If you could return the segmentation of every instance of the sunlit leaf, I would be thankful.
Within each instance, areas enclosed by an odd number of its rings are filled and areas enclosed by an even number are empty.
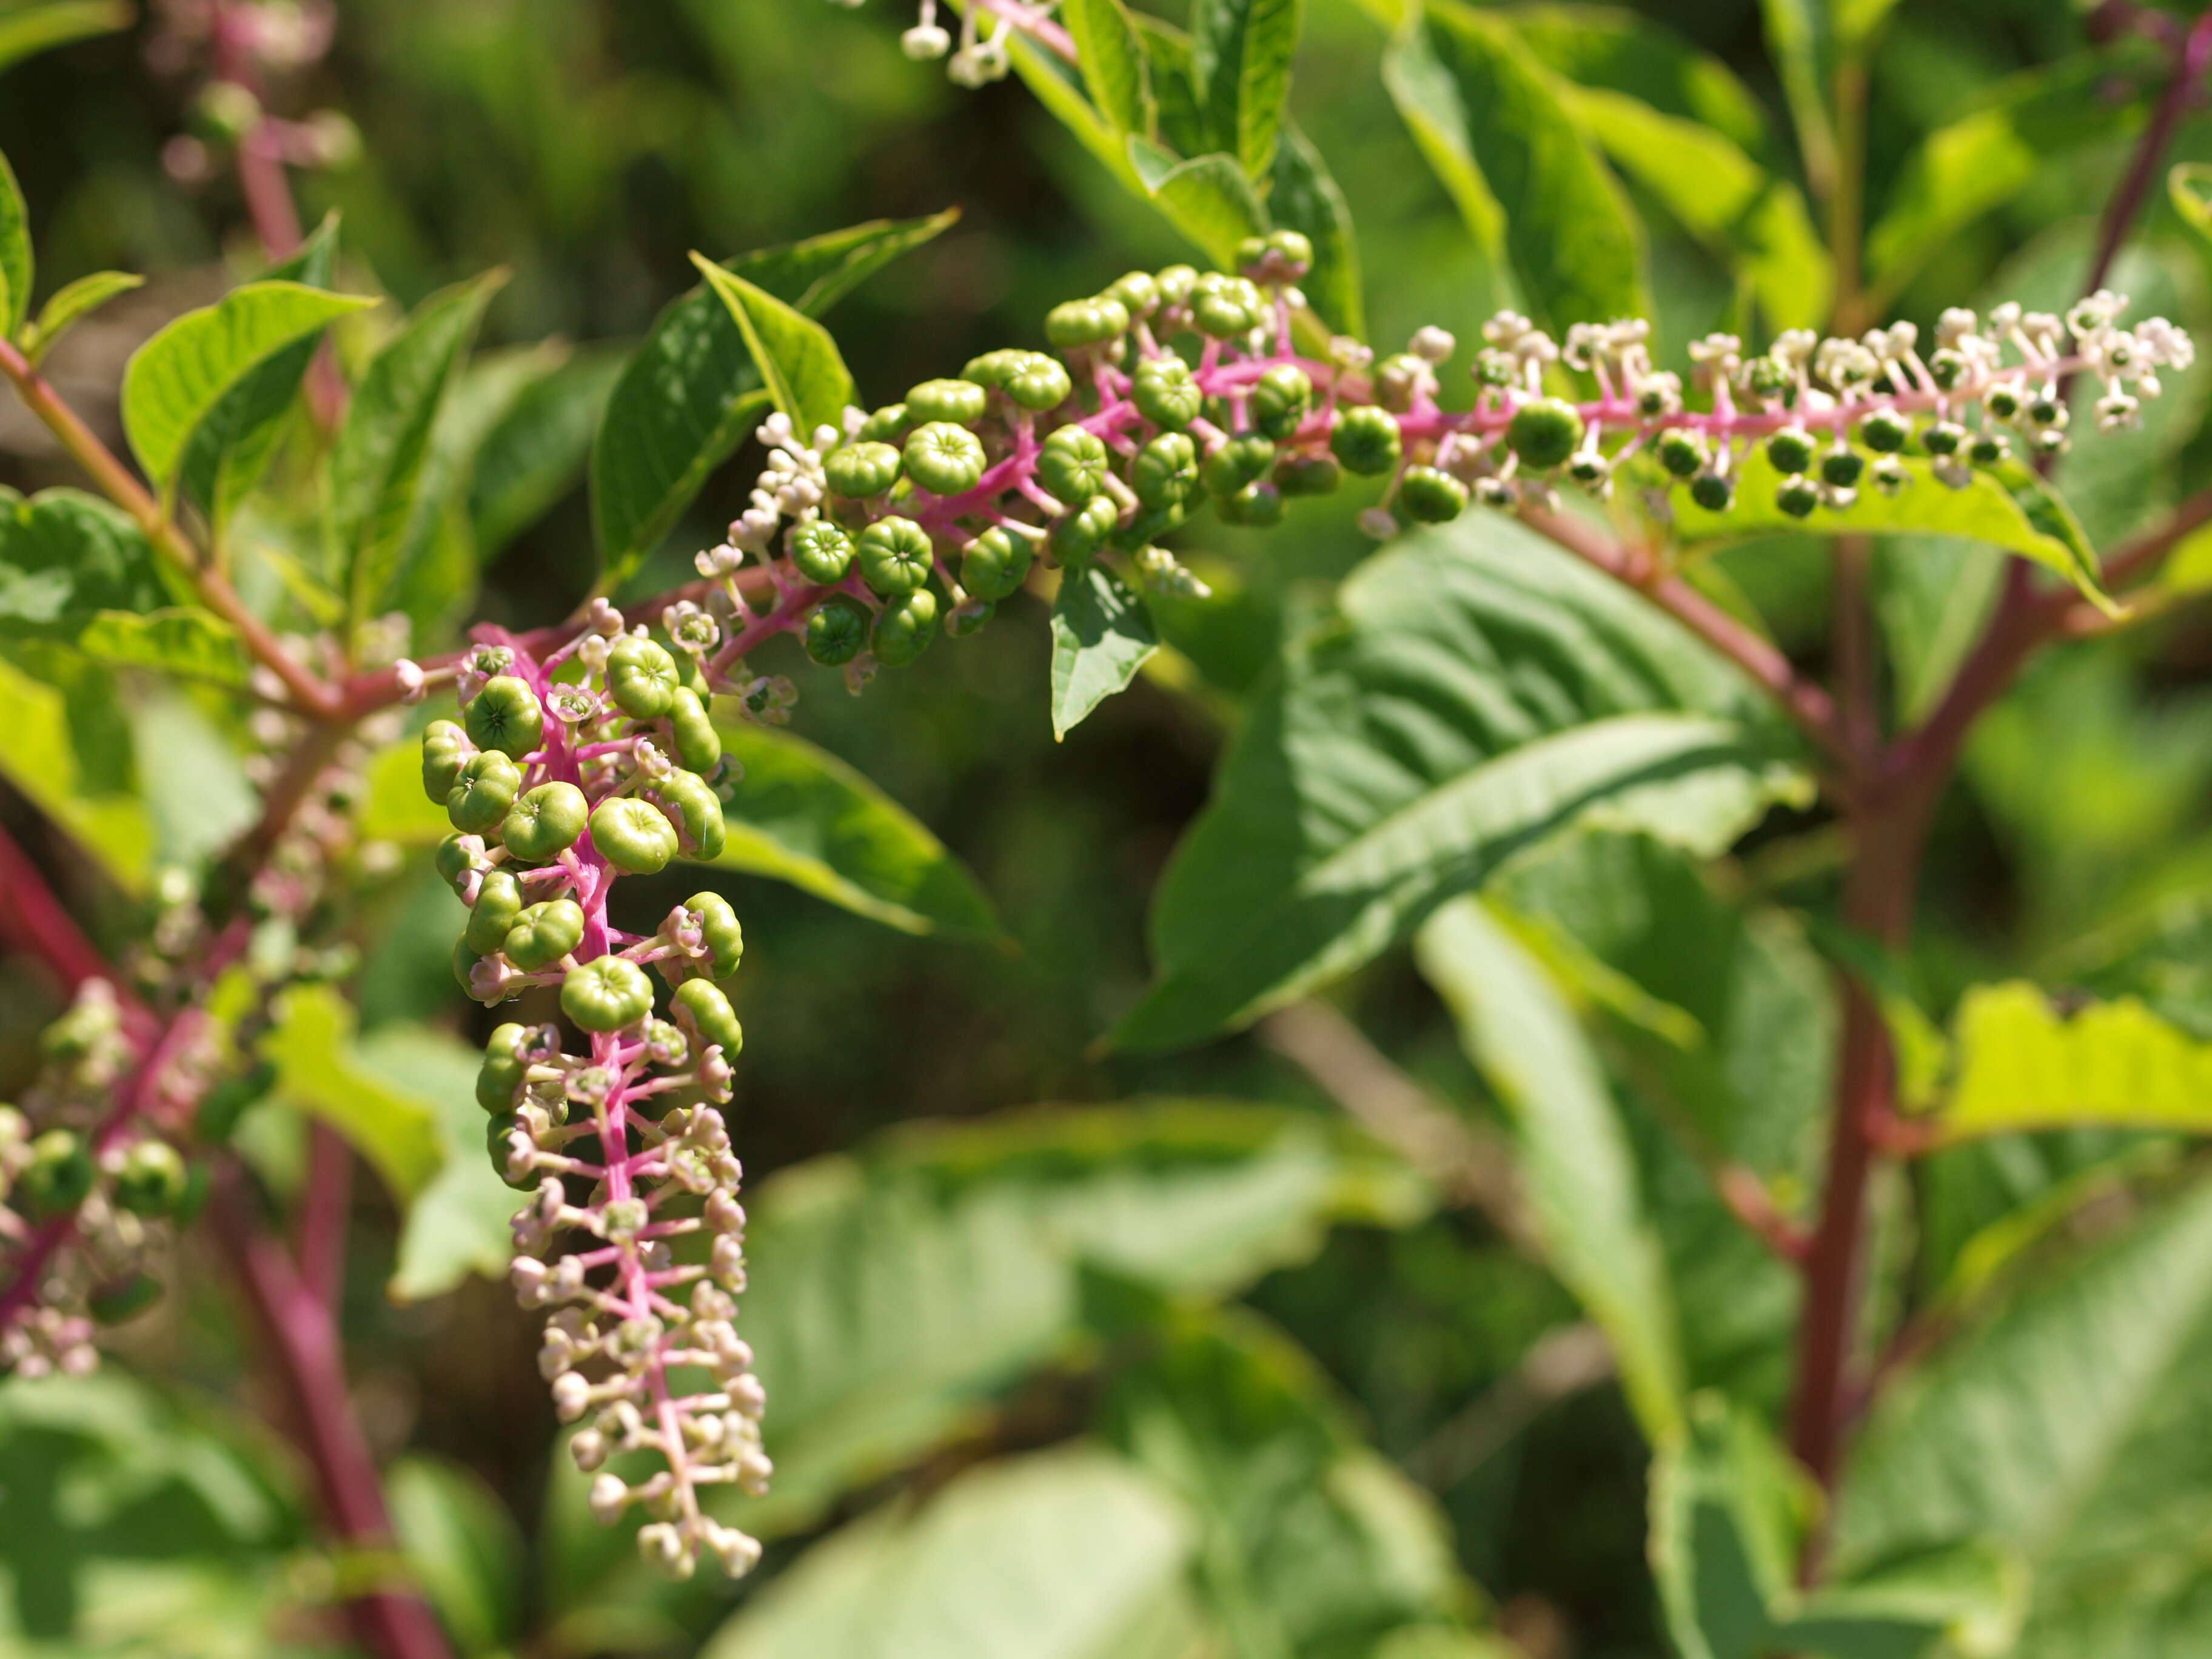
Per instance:
[[[1142,188],[1172,224],[1219,266],[1232,267],[1239,243],[1267,229],[1266,213],[1247,175],[1233,157],[1218,152],[1184,160],[1133,134],[1126,142],[1130,165]]]
[[[71,737],[70,700],[63,691],[32,678],[10,662],[0,661],[0,704],[8,713],[0,722],[0,775],[85,850],[110,878],[128,892],[142,889],[151,868],[156,833],[144,805],[132,792],[94,787],[82,772]]]
[[[41,52],[85,39],[128,29],[135,19],[135,9],[128,0],[47,0],[46,3],[22,7],[0,15],[0,71]]]
[[[474,1083],[482,1053],[446,1031],[410,1022],[393,1022],[362,1036],[353,1052],[364,1071],[428,1107],[441,1152],[436,1171],[407,1200],[395,1262],[385,1293],[396,1303],[422,1300],[449,1291],[471,1274],[502,1279],[514,1253],[509,1220],[525,1200],[503,1182],[486,1149],[486,1115],[475,1101]]]
[[[234,629],[211,613],[194,608],[165,607],[146,613],[103,609],[94,613],[75,640],[78,649],[94,659],[117,665],[149,668],[193,680],[237,689],[248,685],[252,665]]]
[[[1234,156],[1247,178],[1256,181],[1269,174],[1284,118],[1302,21],[1302,0],[1195,0],[1190,16],[1191,60],[1198,94],[1206,113],[1215,145]]]
[[[1348,204],[1316,149],[1293,122],[1285,121],[1277,149],[1267,204],[1273,228],[1297,231],[1306,236],[1315,250],[1312,267],[1298,285],[1323,324],[1334,332],[1362,339],[1366,331],[1360,258]]]
[[[35,367],[59,338],[76,323],[119,295],[143,287],[145,278],[136,274],[117,271],[100,271],[76,279],[52,295],[41,308],[36,320],[25,329],[25,356]]]
[[[820,325],[752,283],[695,253],[691,258],[733,319],[774,404],[805,434],[824,424],[836,428],[855,395],[853,381],[831,336]]]
[[[0,632],[70,641],[102,610],[143,610],[160,604],[165,596],[155,568],[155,556],[137,522],[104,500],[70,489],[50,489],[27,499],[0,485]]]
[[[408,1087],[368,1061],[355,1042],[356,1021],[353,1012],[336,989],[318,984],[301,984],[289,989],[278,1003],[275,1022],[260,1042],[260,1053],[277,1071],[276,1094],[287,1105],[331,1123],[363,1157],[403,1205],[420,1196],[446,1164],[449,1150],[441,1127],[441,1107],[437,1100]]]
[[[3,155],[0,155],[0,335],[13,339],[22,325],[28,309],[34,280],[35,261],[26,204],[11,167]],[[5,35],[0,33],[0,53],[5,53]],[[0,29],[4,29],[7,20],[0,19]]]
[[[1052,718],[1055,740],[1060,740],[1109,696],[1124,690],[1158,645],[1158,636],[1143,598],[1114,572],[1097,562],[1066,575],[1053,609]]]
[[[1074,42],[1085,82],[1098,111],[1121,131],[1149,135],[1153,127],[1153,110],[1148,70],[1141,42],[1122,0],[1067,0],[1061,14]]]
[[[361,832],[365,837],[397,842],[404,846],[428,846],[452,832],[452,826],[441,805],[428,799],[422,781],[422,750],[419,739],[404,738],[377,750],[366,767],[366,793],[360,821]]]

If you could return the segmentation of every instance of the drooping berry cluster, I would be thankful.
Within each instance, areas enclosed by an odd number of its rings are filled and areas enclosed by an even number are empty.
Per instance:
[[[726,900],[704,891],[673,909],[654,934],[629,935],[608,919],[609,891],[621,875],[657,873],[680,854],[710,860],[723,846],[721,738],[708,716],[703,658],[720,632],[696,606],[666,614],[672,653],[600,602],[585,631],[541,662],[496,635],[479,646],[457,672],[462,721],[434,720],[423,733],[423,784],[456,827],[437,853],[438,867],[471,908],[454,969],[473,997],[496,1005],[536,986],[558,987],[558,1009],[584,1041],[572,1048],[558,1024],[502,1024],[489,1039],[477,1090],[495,1166],[532,1200],[514,1218],[514,1285],[523,1306],[551,1310],[540,1359],[562,1420],[586,1424],[571,1443],[597,1514],[611,1522],[635,1502],[648,1511],[640,1550],[659,1569],[687,1577],[702,1548],[735,1576],[758,1559],[758,1543],[702,1511],[701,1488],[725,1482],[762,1492],[771,1471],[759,1439],[764,1395],[732,1322],[744,1279],[739,1168],[721,1115],[743,1032],[722,986],[738,967],[743,933]],[[604,1467],[615,1452],[657,1452],[661,1468],[635,1485]],[[712,1378],[708,1391],[681,1394],[671,1373],[696,1368]],[[667,1018],[657,1015],[654,971],[668,981]]]

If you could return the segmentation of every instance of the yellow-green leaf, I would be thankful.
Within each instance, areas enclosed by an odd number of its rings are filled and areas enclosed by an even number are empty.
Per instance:
[[[763,289],[696,252],[691,259],[730,312],[775,404],[804,435],[823,425],[838,427],[844,410],[854,401],[854,385],[831,336],[823,326]]]
[[[368,1062],[356,1047],[356,1016],[337,990],[324,985],[299,985],[286,993],[278,1005],[276,1022],[260,1042],[260,1054],[277,1070],[276,1093],[286,1103],[331,1123],[367,1159],[397,1199],[407,1204],[425,1190],[446,1164],[448,1154],[438,1105]]]
[[[143,801],[127,793],[94,793],[82,776],[70,732],[67,702],[64,692],[0,661],[0,706],[7,712],[0,722],[0,775],[70,836],[121,888],[134,893],[143,888],[152,860],[156,832]]]

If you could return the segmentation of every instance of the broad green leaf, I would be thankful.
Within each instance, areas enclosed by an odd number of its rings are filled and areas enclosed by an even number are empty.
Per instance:
[[[691,258],[734,320],[772,400],[803,434],[825,425],[836,428],[856,395],[851,377],[830,333],[818,324],[755,284],[694,252]]]
[[[446,1031],[410,1021],[380,1025],[361,1038],[354,1051],[362,1069],[423,1104],[431,1116],[441,1153],[435,1173],[406,1202],[396,1260],[385,1294],[396,1304],[444,1295],[471,1274],[502,1279],[514,1253],[508,1221],[525,1200],[504,1183],[486,1152],[484,1114],[475,1101],[474,1083],[483,1054]]]
[[[1953,538],[1906,536],[1885,538],[1877,544],[1875,606],[1895,674],[1899,716],[1914,723],[1927,717],[1978,640],[1999,593],[2007,565],[2004,555],[1986,544]]]
[[[1140,198],[1151,199],[1133,167],[1127,146],[1130,137],[1144,136],[1125,132],[1094,107],[1081,84],[1079,70],[1018,33],[1008,41],[1013,69],[1036,99],[1114,177]],[[1171,88],[1177,76],[1174,67],[1153,59],[1150,69],[1156,95],[1166,82]],[[1142,27],[1150,23],[1148,15],[1135,14]]]
[[[13,340],[21,328],[27,313],[34,280],[35,259],[26,204],[9,162],[0,154],[0,335]],[[0,33],[0,52],[4,52],[5,35]],[[4,29],[6,20],[0,19],[0,29]]]
[[[394,842],[403,846],[429,846],[453,831],[442,806],[428,800],[422,782],[422,751],[419,739],[407,737],[378,750],[366,766],[366,789],[359,828],[363,837]]]
[[[162,491],[173,491],[187,446],[201,422],[258,367],[292,343],[319,333],[330,321],[377,303],[372,299],[332,294],[292,281],[270,281],[244,285],[212,306],[189,313],[165,326],[133,355],[125,370],[121,401],[124,426],[142,465]]]
[[[8,713],[0,722],[0,775],[70,836],[122,890],[135,894],[143,888],[153,862],[155,829],[143,803],[131,792],[96,787],[83,774],[71,736],[70,698],[64,691],[33,678],[11,663],[0,660],[0,704]]]
[[[52,295],[24,332],[25,355],[34,368],[58,339],[78,321],[116,297],[144,285],[144,276],[119,271],[100,271],[76,280]]]
[[[1291,70],[1302,26],[1302,0],[1194,0],[1190,16],[1191,60],[1198,94],[1209,122],[1215,146],[1234,156],[1247,178],[1255,182],[1269,175],[1288,100]]]
[[[1573,1014],[1543,969],[1477,900],[1469,896],[1439,910],[1418,936],[1417,954],[1423,973],[1451,1007],[1464,1047],[1512,1118],[1528,1197],[1546,1242],[1547,1261],[1609,1336],[1629,1399],[1648,1437],[1659,1443],[1680,1430],[1684,1386],[1675,1311],[1662,1256],[1639,1191],[1636,1165],[1603,1073]]]
[[[2109,96],[2110,63],[2087,54],[2018,75],[1993,89],[1982,107],[1931,134],[1910,157],[1867,241],[1869,286],[1877,301],[1894,296],[1924,263],[1961,229],[2009,200],[2039,178],[2063,155],[2130,128],[2141,118],[2137,101]]]
[[[1729,139],[1699,122],[1664,113],[1624,93],[1571,87],[1562,89],[1568,108],[1605,150],[1614,166],[1659,200],[1686,230],[1735,267],[1757,299],[1768,329],[1818,326],[1826,319],[1833,295],[1833,266],[1796,186],[1769,173]]]
[[[726,848],[714,866],[782,879],[835,904],[911,933],[940,932],[996,939],[1000,932],[994,910],[972,875],[927,829],[842,760],[789,733],[745,722],[721,724],[726,754],[743,770],[725,813]]]
[[[916,1510],[890,1504],[835,1534],[748,1601],[701,1650],[701,1659],[1177,1659],[1191,1639],[1181,1580],[1191,1548],[1190,1526],[1175,1500],[1141,1472],[1102,1451],[1078,1445],[994,1462],[961,1474]]]
[[[1143,598],[1112,570],[1097,562],[1066,574],[1052,611],[1052,717],[1055,741],[1060,740],[1106,698],[1125,689],[1158,647],[1158,635]]]
[[[1425,26],[1401,35],[1386,52],[1383,78],[1395,102],[1482,249],[1510,267],[1531,312],[1556,328],[1574,321],[1648,314],[1642,233],[1620,188],[1561,96],[1561,87],[1498,15],[1449,0],[1434,0]]]
[[[769,403],[732,315],[702,283],[663,310],[612,388],[594,441],[591,460],[591,495],[594,532],[601,562],[600,592],[616,589],[666,536],[714,469],[726,460],[757,422]],[[816,316],[891,260],[938,235],[957,218],[954,210],[925,219],[875,222],[729,261],[730,267],[810,316]]]
[[[2212,1133],[2212,1044],[2198,1041],[2130,996],[2062,1013],[2039,988],[2025,981],[1974,987],[1961,1000],[1954,1021],[1955,1079],[1934,1121],[1946,1140],[2083,1124],[2168,1128],[2195,1133]]]
[[[507,1651],[519,1626],[524,1547],[515,1525],[498,1497],[477,1474],[456,1462],[421,1452],[409,1452],[394,1462],[384,1476],[385,1494],[400,1548],[409,1568],[464,1656],[490,1656]]]
[[[1910,533],[1976,541],[2026,557],[2059,573],[2101,610],[2118,614],[2100,585],[2095,553],[2057,492],[2026,469],[2013,464],[1972,469],[1966,488],[1954,489],[1935,477],[1929,461],[1908,459],[1902,462],[1910,482],[1893,496],[1875,489],[1863,489],[1851,507],[1840,509],[1820,508],[1802,521],[1784,513],[1774,501],[1780,478],[1762,448],[1745,456],[1737,473],[1735,505],[1724,512],[1708,512],[1679,491],[1672,501],[1675,536],[1686,550],[1784,532],[1819,535]]]
[[[1085,82],[1098,111],[1121,132],[1149,135],[1153,128],[1154,111],[1144,48],[1122,0],[1067,0],[1061,15],[1073,40]]]
[[[219,538],[271,460],[297,407],[299,390],[321,343],[319,333],[310,332],[272,353],[239,380],[200,420],[191,435],[179,469],[177,490],[206,514]],[[331,288],[335,271],[339,217],[333,211],[290,257],[264,273],[262,280],[295,282],[320,290]]]
[[[2171,167],[2166,176],[2169,198],[2179,217],[2200,236],[2212,242],[2212,162],[2181,162]]]
[[[1307,236],[1315,251],[1311,269],[1298,285],[1322,323],[1334,332],[1364,338],[1365,325],[1360,258],[1348,204],[1316,149],[1294,123],[1285,121],[1277,150],[1267,199],[1267,211],[1274,228],[1298,231]]]
[[[507,276],[497,270],[438,293],[422,302],[369,363],[356,388],[329,457],[326,529],[334,568],[348,601],[349,619],[356,625],[383,610],[404,564],[427,456],[441,404],[473,339],[485,308]]]
[[[446,1164],[449,1151],[441,1128],[442,1107],[370,1065],[355,1042],[356,1017],[336,989],[318,984],[299,984],[286,991],[278,1003],[276,1021],[261,1041],[258,1052],[277,1070],[276,1094],[287,1105],[329,1122],[362,1155],[398,1201],[405,1206],[422,1194]]]
[[[150,668],[185,678],[239,690],[248,685],[252,665],[234,629],[209,611],[186,607],[164,607],[147,613],[102,609],[93,615],[76,640],[76,647],[95,660],[121,665]]]
[[[1576,86],[1623,94],[1662,112],[1705,125],[1770,169],[1778,161],[1764,106],[1727,65],[1664,25],[1627,10],[1578,3],[1516,6],[1512,18],[1518,36],[1537,58],[1559,78]]]
[[[1835,122],[1828,94],[1835,67],[1831,0],[1760,0],[1767,52],[1780,78],[1792,118],[1805,170],[1817,189],[1834,179],[1838,164]]]
[[[27,499],[0,486],[0,633],[71,641],[100,611],[141,611],[159,605],[165,595],[155,567],[155,556],[136,522],[105,501],[73,489],[52,488]]]
[[[0,72],[39,53],[88,38],[128,29],[135,20],[135,8],[126,0],[49,0],[46,3],[0,14]]]
[[[1156,985],[1115,1033],[1117,1042],[1144,1049],[1184,1044],[1250,1019],[1360,965],[1409,933],[1443,901],[1479,885],[1510,857],[1573,827],[1640,829],[1708,855],[1723,849],[1777,798],[1800,796],[1802,786],[1773,717],[1729,665],[1634,596],[1510,520],[1480,514],[1410,537],[1362,567],[1340,592],[1341,615],[1290,646],[1275,680],[1258,694],[1219,770],[1212,800],[1177,850],[1152,907]]]
[[[2199,1179],[2058,1268],[2024,1280],[2003,1306],[1893,1382],[1862,1433],[1837,1501],[1833,1559],[1845,1575],[1906,1553],[1984,1536],[2019,1551],[2032,1574],[2033,1605],[2014,1659],[2075,1659],[2091,1654],[2189,1655],[2212,1643],[2212,1613],[2202,1595],[2205,1493],[2212,1485],[2212,1425],[2202,1380],[2212,1357],[2212,1186]]]
[[[1143,190],[1173,225],[1218,266],[1233,267],[1237,244],[1267,229],[1267,215],[1249,179],[1233,157],[1218,152],[1182,161],[1148,140],[1132,134],[1126,142],[1129,164]]]
[[[1694,1400],[1684,1431],[1661,1448],[1651,1481],[1652,1558],[1670,1632],[1683,1659],[1762,1659],[1783,1652],[1808,1659],[1912,1659],[2008,1653],[2025,1608],[2027,1578],[2006,1552],[1986,1545],[1943,1548],[1883,1564],[1863,1576],[1805,1594],[1795,1583],[1796,1559],[1818,1494],[1751,1414],[1708,1394]]]
[[[465,501],[476,554],[487,562],[515,537],[538,520],[580,482],[610,393],[623,367],[623,359],[611,353],[591,352],[570,359],[526,386],[474,449]]]

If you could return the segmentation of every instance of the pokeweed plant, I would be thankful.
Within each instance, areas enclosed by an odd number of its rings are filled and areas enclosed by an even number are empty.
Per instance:
[[[369,1449],[346,1407],[331,1264],[343,1245],[343,1146],[319,1129],[296,1246],[231,1146],[240,1114],[275,1087],[313,1094],[351,905],[381,864],[401,710],[436,703],[416,738],[422,791],[451,830],[431,856],[467,909],[453,969],[488,1007],[536,994],[544,1020],[498,1024],[475,1089],[493,1168],[527,1196],[512,1218],[512,1287],[547,1312],[540,1366],[602,1520],[642,1514],[645,1560],[677,1578],[705,1556],[733,1577],[763,1549],[716,1490],[769,1491],[769,1402],[748,1340],[742,1173],[725,1109],[741,1048],[739,918],[710,887],[627,933],[609,902],[620,878],[717,863],[744,805],[733,738],[788,721],[775,652],[842,669],[850,690],[976,630],[1024,594],[1050,606],[1049,716],[1057,737],[1156,657],[1156,611],[1212,596],[1184,552],[1214,525],[1265,531],[1291,502],[1358,488],[1373,539],[1333,619],[1284,646],[1156,902],[1158,981],[1113,1034],[1129,1048],[1164,1048],[1305,1006],[1304,1000],[1409,937],[1510,1121],[1534,1214],[1533,1243],[1608,1340],[1653,1454],[1651,1551],[1677,1646],[1692,1658],[2068,1650],[2082,1558],[2006,1514],[2002,1463],[2081,1468],[2071,1434],[1946,1450],[1975,1412],[1972,1370],[2032,1352],[2049,1300],[2094,1278],[2020,1290],[1993,1323],[1913,1291],[1878,1244],[1877,1176],[1967,1139],[2081,1121],[2201,1130],[2147,1054],[2187,1070],[2190,1039],[2153,1012],[2057,1021],[2046,998],[1998,987],[1966,1000],[1948,1049],[1912,999],[1916,872],[1933,817],[1975,724],[2042,646],[2128,628],[2179,598],[2160,564],[2212,511],[2195,495],[2100,550],[2060,493],[2078,426],[2115,445],[2195,366],[2190,335],[2111,284],[2171,142],[2212,59],[2212,18],[2099,7],[2097,98],[2164,76],[2065,304],[1936,308],[1923,325],[1875,312],[1914,253],[1904,229],[1862,228],[1868,58],[1888,8],[1771,8],[1771,30],[1826,252],[1802,193],[1761,173],[1759,203],[1713,219],[1683,167],[1752,166],[1725,140],[1614,85],[1636,27],[1541,9],[1380,4],[1385,74],[1510,302],[1480,324],[1479,346],[1435,324],[1380,355],[1362,337],[1351,216],[1287,109],[1302,9],[1279,0],[1198,0],[1187,34],[1120,0],[933,1],[899,38],[978,87],[1018,76],[1211,265],[1136,270],[872,410],[813,313],[945,221],[866,227],[699,269],[605,396],[591,466],[599,590],[566,623],[428,652],[465,593],[428,502],[434,434],[498,278],[428,298],[372,349],[337,289],[337,227],[301,236],[284,167],[339,159],[350,129],[264,109],[267,78],[327,45],[327,18],[240,4],[180,11],[175,51],[205,53],[198,132],[169,158],[180,177],[234,158],[267,253],[276,263],[140,348],[120,390],[134,470],[40,372],[54,342],[134,279],[107,272],[63,289],[33,317],[35,261],[14,179],[0,172],[0,368],[99,495],[69,489],[9,501],[6,616],[88,660],[127,663],[216,693],[248,713],[261,786],[255,818],[193,867],[165,871],[118,965],[93,945],[12,842],[0,839],[9,936],[73,989],[33,1087],[0,1117],[0,1355],[22,1374],[84,1372],[175,1231],[205,1218],[261,1316],[301,1415],[331,1534],[373,1547],[390,1534]],[[1713,1131],[1695,1099],[1680,1147],[1732,1225],[1796,1271],[1785,1454],[1757,1401],[1693,1388],[1663,1239],[1586,1026],[1604,1018],[1674,1047],[1645,1065],[1722,1089],[1665,969],[1606,958],[1628,900],[1547,856],[1713,859],[1790,812],[1832,814],[1840,889],[1810,898],[1840,1005],[1826,1152],[1759,1168]],[[1869,597],[1874,538],[1944,537],[2011,555],[1980,636],[1941,691],[1893,733]],[[1715,544],[1783,530],[1832,550],[1837,685],[1816,681],[1712,568]],[[1636,226],[1619,174],[1745,265],[1738,321],[1672,335],[1644,301]],[[613,602],[749,434],[766,454],[727,538],[696,555],[696,580]],[[320,565],[248,593],[240,526],[309,501]],[[372,1586],[351,1601],[358,1639],[381,1652],[430,1654],[444,1639],[421,1601]],[[2108,1255],[2116,1295],[2194,1243],[2187,1192]],[[83,802],[22,783],[67,830],[94,836]],[[1698,889],[1708,921],[1747,930],[1746,908]],[[2009,1436],[2032,1435],[2042,1396],[2011,1398]],[[2192,174],[2174,175],[2176,211],[2203,216]]]

